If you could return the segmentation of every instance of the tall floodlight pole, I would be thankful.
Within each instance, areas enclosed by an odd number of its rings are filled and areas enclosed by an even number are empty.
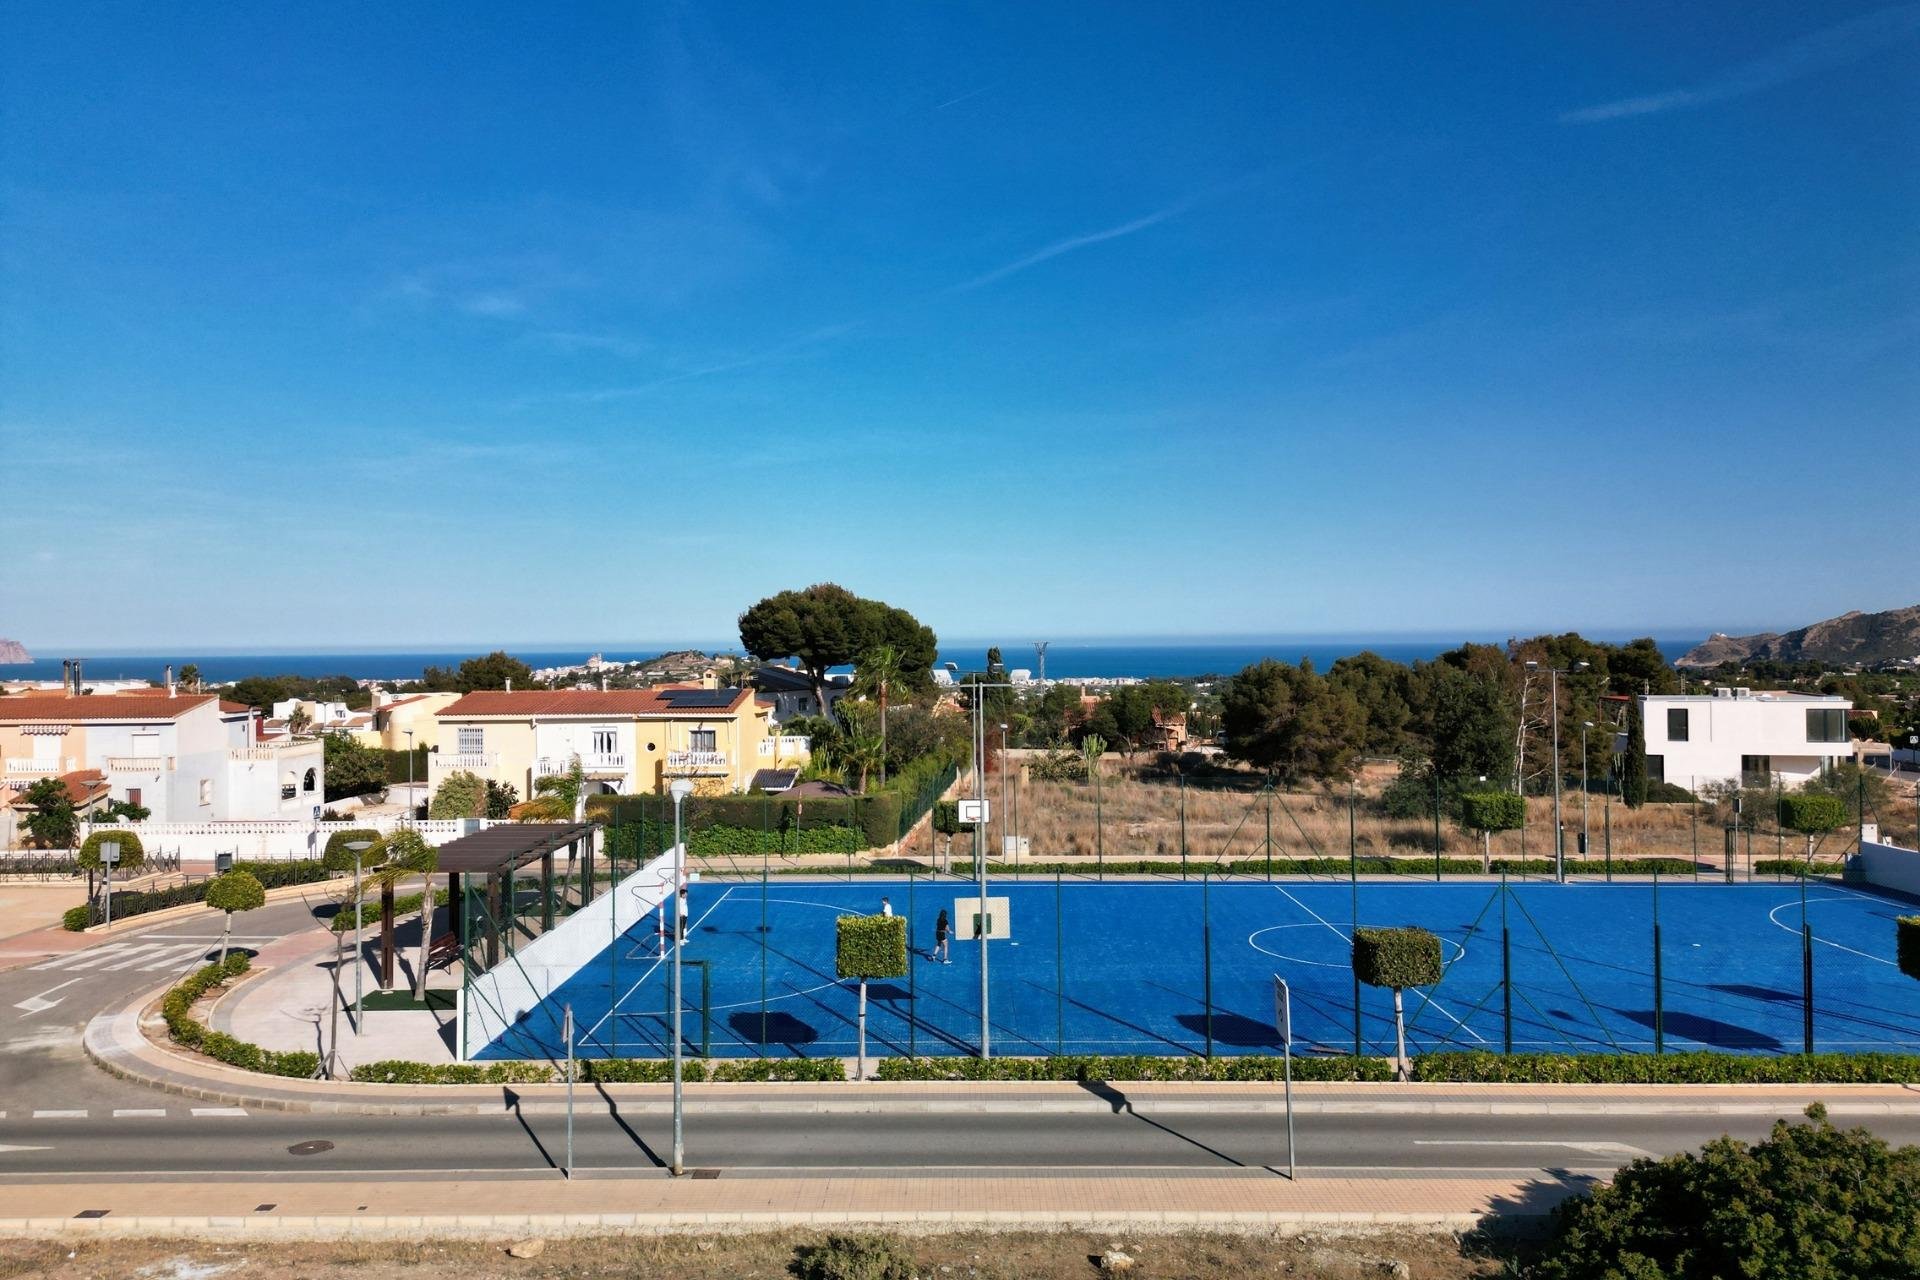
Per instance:
[[[988,865],[985,843],[987,821],[980,820],[973,823],[977,888],[979,897],[980,985],[980,1058],[985,1059],[991,1055],[990,1029],[989,952],[990,922],[987,901],[989,888]],[[985,728],[983,692],[986,688],[1013,689],[1011,683],[975,681],[969,684],[973,691],[973,767],[975,775],[974,796],[978,812],[984,815],[986,800],[984,776],[985,754]]]
[[[1562,823],[1562,773],[1560,755],[1557,679],[1560,674],[1570,674],[1587,669],[1589,663],[1582,661],[1567,669],[1549,667],[1550,681],[1554,818],[1555,872],[1557,882],[1564,882],[1564,833]],[[1530,661],[1524,664],[1529,671],[1537,669],[1538,663]]]
[[[345,847],[354,855],[354,885],[353,889],[354,913],[355,964],[354,1033],[357,1037],[361,1034],[364,1015],[364,914],[362,908],[362,864],[364,855],[372,846],[372,842],[363,840],[346,843]],[[430,901],[431,887],[430,882],[426,890]]]
[[[671,981],[673,1008],[671,1031],[673,1046],[673,1119],[671,1172],[676,1176],[682,1175],[684,1162],[683,1117],[682,963],[682,921],[679,897],[685,882],[683,822],[682,816],[684,800],[695,790],[690,780],[681,777],[670,783],[669,789],[673,800],[675,833],[671,924],[673,943]]]
[[[1001,775],[1001,791],[1002,811],[1000,821],[1000,828],[1002,836],[1002,858],[1012,859],[1013,853],[1009,838],[1011,831],[1009,823],[1011,811],[1008,804],[1008,786],[1007,753],[1009,724],[1000,723],[1001,740],[999,754],[999,764]]]

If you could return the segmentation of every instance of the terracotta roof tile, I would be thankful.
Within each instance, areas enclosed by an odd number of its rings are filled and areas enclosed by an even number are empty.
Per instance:
[[[61,695],[31,694],[24,696],[0,697],[0,722],[51,722],[137,720],[170,720],[217,699],[211,694],[124,698],[108,695]]]
[[[104,792],[107,788],[104,776],[100,770],[86,769],[67,773],[59,776],[58,780],[65,785],[70,802],[76,806],[84,804]],[[8,795],[0,801],[0,807],[24,804],[25,791]]]
[[[707,718],[730,716],[753,695],[743,688],[714,692],[733,695],[727,706],[676,706],[664,689],[639,690],[484,691],[467,694],[438,712],[438,718],[449,719],[478,716],[685,716]]]

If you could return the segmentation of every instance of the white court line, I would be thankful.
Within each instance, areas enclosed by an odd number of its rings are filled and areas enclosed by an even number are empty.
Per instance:
[[[1812,937],[1814,941],[1878,963],[1895,967],[1896,963],[1821,937],[1815,932]],[[1777,912],[1798,904],[1790,900],[1775,907],[1767,914],[1771,923],[1796,937],[1801,935],[1800,929],[1784,924],[1777,919]],[[1838,896],[1827,898],[1810,898],[1806,900],[1808,905],[1823,901],[1846,901]]]
[[[116,1109],[112,1112],[113,1118],[164,1118],[167,1113],[164,1109]]]
[[[1351,946],[1351,938],[1299,900],[1282,886],[1272,886],[1297,906],[1333,932]],[[1472,1028],[1453,1015],[1429,996],[1426,1005],[1435,1009],[1476,1041],[1484,1044],[1489,1042]],[[1462,944],[1454,944],[1460,947],[1461,956],[1456,959],[1464,958],[1466,950]],[[1254,950],[1263,950],[1255,945]]]
[[[655,959],[627,991],[610,1003],[609,1010],[584,1034],[576,1037],[576,1043],[594,1039],[598,1031],[620,1006],[668,957],[669,953],[664,953]],[[705,911],[696,919],[690,920],[687,929],[689,935],[731,895],[735,886],[731,886]]]

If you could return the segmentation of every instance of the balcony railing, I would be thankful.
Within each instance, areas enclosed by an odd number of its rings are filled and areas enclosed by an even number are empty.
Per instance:
[[[156,756],[108,756],[105,761],[107,773],[153,773],[166,771],[172,769],[172,758]]]
[[[626,757],[621,753],[583,755],[578,758],[584,773],[590,776],[610,774],[626,774],[628,767]],[[542,757],[535,762],[535,777],[560,776],[569,773],[575,757]]]
[[[35,777],[53,776],[77,770],[77,759],[69,757],[64,759],[8,758],[4,760],[5,772],[9,775]]]
[[[687,772],[725,772],[728,768],[728,753],[717,751],[670,751],[666,757],[666,766],[669,770]]]
[[[761,740],[758,746],[758,755],[763,758],[785,757],[795,755],[805,755],[810,753],[810,738],[804,735],[782,735]]]
[[[430,772],[446,772],[459,771],[478,772],[491,769],[497,757],[494,753],[437,753],[428,755]]]

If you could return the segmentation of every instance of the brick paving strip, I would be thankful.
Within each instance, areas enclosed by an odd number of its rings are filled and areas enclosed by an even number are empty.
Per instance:
[[[1549,1182],[1507,1177],[1403,1180],[1313,1178],[1293,1184],[1278,1176],[1051,1177],[998,1174],[977,1177],[871,1176],[679,1179],[659,1174],[624,1178],[396,1181],[235,1180],[152,1183],[77,1182],[4,1188],[0,1237],[90,1234],[150,1235],[409,1236],[430,1228],[485,1235],[741,1230],[798,1225],[869,1225],[930,1229],[1124,1226],[1128,1230],[1296,1231],[1337,1227],[1469,1231],[1489,1218],[1539,1215],[1590,1184],[1581,1178]],[[90,1210],[106,1210],[104,1217],[77,1217]]]

